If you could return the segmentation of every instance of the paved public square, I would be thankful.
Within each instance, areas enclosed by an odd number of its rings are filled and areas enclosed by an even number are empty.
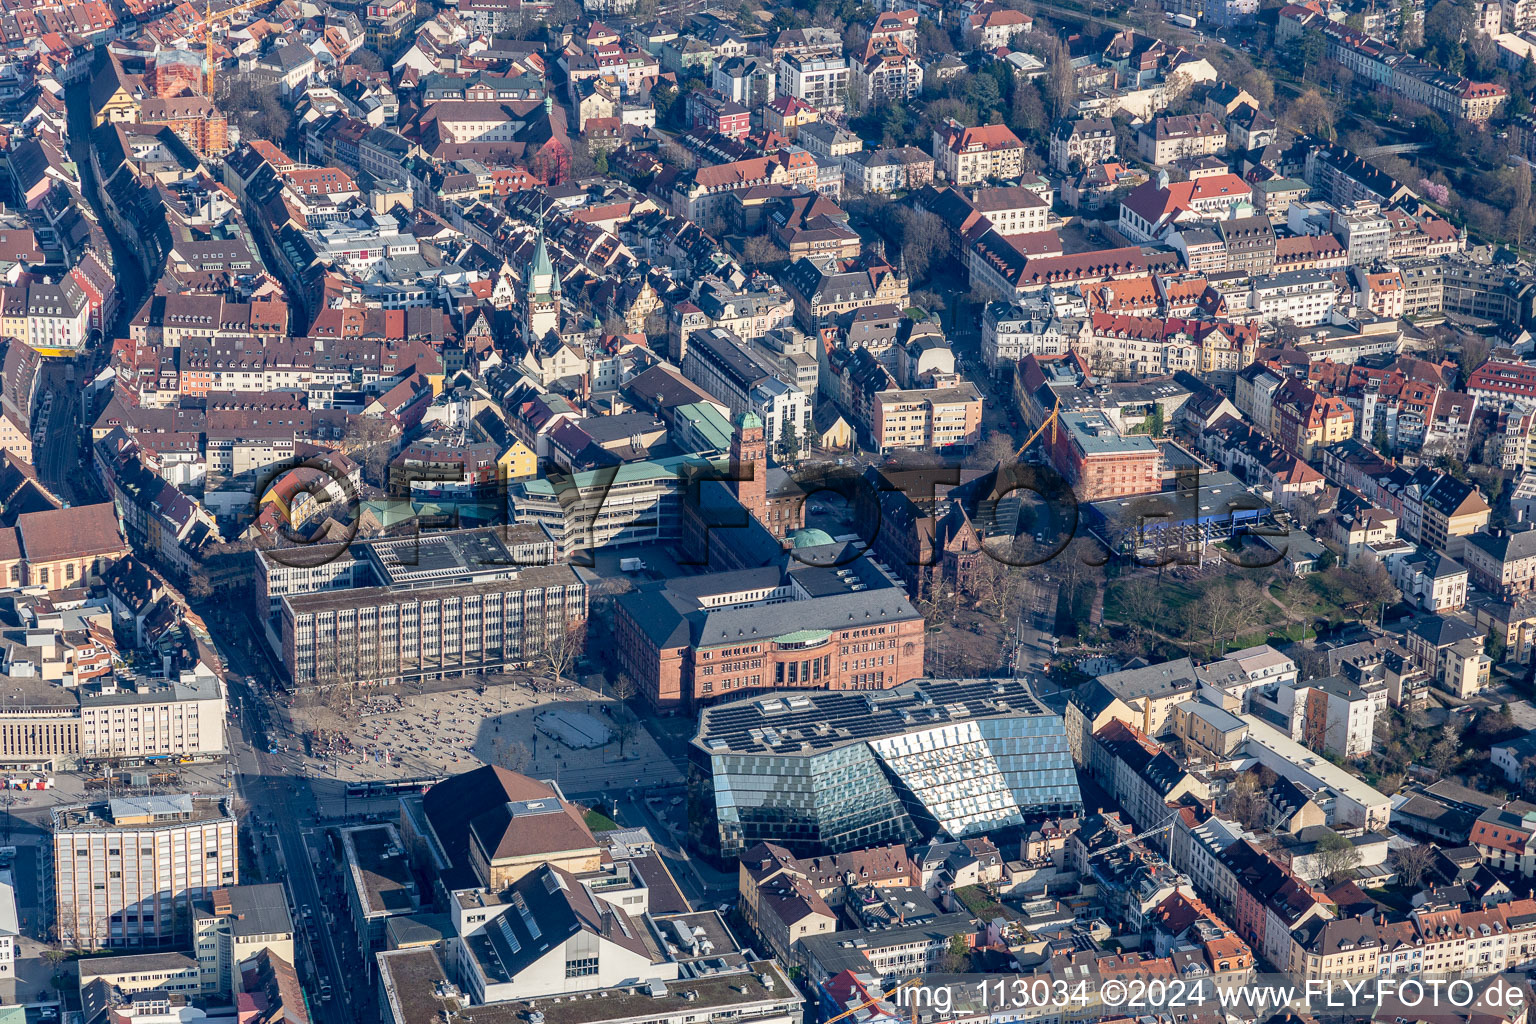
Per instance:
[[[561,692],[538,692],[526,681],[490,683],[481,694],[472,689],[415,695],[362,695],[349,707],[337,704],[293,709],[294,726],[312,736],[310,753],[295,739],[281,755],[292,775],[308,776],[328,815],[343,813],[339,804],[349,783],[442,776],[464,772],[483,764],[496,764],[540,778],[554,778],[568,796],[602,794],[635,788],[675,785],[683,781],[682,771],[663,752],[642,723],[592,688],[572,684]],[[607,745],[575,750],[536,729],[538,714],[556,708],[594,716],[614,732]],[[369,806],[353,797],[346,801],[345,810],[355,814]],[[617,719],[632,719],[629,729],[621,729]]]

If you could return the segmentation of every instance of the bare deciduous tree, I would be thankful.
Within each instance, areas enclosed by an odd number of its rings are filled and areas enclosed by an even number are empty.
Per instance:
[[[1523,248],[1523,240],[1531,219],[1532,175],[1530,165],[1520,160],[1510,170],[1514,179],[1514,202],[1510,213],[1513,226],[1515,230],[1517,251]]]
[[[397,429],[393,423],[380,417],[362,415],[352,417],[343,440],[343,447],[361,466],[368,481],[382,488],[387,486],[388,467],[393,454],[393,443],[397,435]]]
[[[1329,881],[1340,881],[1360,862],[1360,854],[1352,842],[1335,832],[1328,830],[1316,841],[1314,852],[1320,874]]]
[[[1226,795],[1225,802],[1225,812],[1233,817],[1247,829],[1256,830],[1262,827],[1267,807],[1267,802],[1254,772],[1247,772],[1238,776]]]
[[[556,685],[563,685],[565,673],[584,652],[586,644],[586,625],[585,620],[567,623],[564,627],[547,632],[534,656],[550,666]]]
[[[638,730],[638,724],[626,715],[622,720],[617,722],[615,726],[615,735],[619,744],[619,754],[622,758],[629,741],[633,739]]]
[[[1399,880],[1411,888],[1419,886],[1434,859],[1435,847],[1430,844],[1420,844],[1396,850],[1396,858]]]
[[[1120,581],[1118,589],[1118,602],[1127,614],[1133,617],[1134,621],[1128,624],[1139,631],[1151,628],[1149,624],[1154,623],[1166,610],[1166,600],[1155,585],[1145,580]]]
[[[742,246],[742,257],[745,262],[753,266],[769,266],[781,263],[788,259],[788,252],[776,243],[774,239],[766,235],[757,235],[746,239]]]
[[[493,764],[510,771],[522,773],[529,767],[532,761],[532,755],[528,747],[517,740],[508,737],[498,741],[493,748]]]
[[[899,230],[901,250],[912,282],[928,281],[931,268],[942,264],[950,249],[951,240],[949,230],[942,220],[934,214],[925,210],[896,207],[895,219]]]
[[[1012,465],[1018,461],[1016,455],[1018,446],[1016,440],[1005,431],[994,429],[972,451],[966,460],[968,464],[979,469],[989,470],[1000,464],[1005,466]]]
[[[610,690],[614,698],[622,704],[626,704],[637,691],[635,682],[626,672],[619,671],[610,686]]]

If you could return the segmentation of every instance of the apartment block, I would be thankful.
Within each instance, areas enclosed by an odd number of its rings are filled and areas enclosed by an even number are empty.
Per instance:
[[[777,89],[780,94],[801,100],[823,111],[839,111],[843,109],[850,85],[850,64],[846,57],[830,52],[786,53],[780,60],[777,77]]]
[[[1225,127],[1210,113],[1160,117],[1142,129],[1138,136],[1138,151],[1142,159],[1156,166],[1166,166],[1183,157],[1210,155],[1221,151],[1226,147],[1227,135]]]
[[[1462,555],[1472,583],[1484,590],[1505,598],[1513,598],[1529,593],[1536,585],[1536,530],[1525,529],[1513,532],[1475,533],[1466,537]]]
[[[294,927],[284,886],[276,883],[234,885],[215,889],[208,899],[195,904],[193,911],[194,946],[200,970],[203,994],[234,1001],[240,981],[240,965],[263,950],[269,950],[287,963],[294,963]]]
[[[1110,119],[1082,119],[1075,121],[1063,121],[1053,133],[1050,140],[1049,159],[1051,168],[1063,174],[1071,172],[1074,161],[1084,167],[1103,162],[1115,157],[1117,144],[1113,123]]]
[[[174,758],[220,754],[226,750],[224,726],[227,705],[220,681],[210,671],[203,674],[186,673],[186,678],[129,689],[107,684],[100,692],[80,696],[79,756],[82,760],[131,759],[153,762]]]
[[[1004,124],[973,127],[964,127],[951,120],[933,131],[932,146],[937,172],[956,185],[971,184],[985,180],[1019,177],[1023,169],[1022,157],[1026,147]]]
[[[966,382],[952,387],[906,390],[890,390],[877,393],[870,410],[872,415],[866,429],[874,447],[882,452],[904,449],[940,449],[971,446],[979,442],[983,402],[983,396],[974,384]]]

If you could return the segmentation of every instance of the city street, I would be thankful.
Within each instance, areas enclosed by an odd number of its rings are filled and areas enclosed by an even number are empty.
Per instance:
[[[239,730],[230,730],[237,791],[247,804],[249,815],[244,826],[259,834],[263,831],[275,835],[278,845],[276,852],[283,869],[281,881],[286,885],[296,928],[303,930],[302,920],[305,907],[317,914],[327,903],[340,910],[339,898],[325,899],[315,873],[315,862],[305,842],[304,826],[317,818],[316,804],[308,780],[286,774],[268,755],[253,748],[242,735],[255,712],[248,704],[242,709],[246,719]],[[366,987],[346,985],[348,975],[332,928],[319,928],[323,940],[317,951],[307,935],[296,944],[309,952],[308,972],[303,964],[297,965],[303,977],[312,971],[316,982],[310,991],[318,993],[321,983],[327,983],[333,995],[333,1003],[316,1001],[311,1010],[321,1024],[368,1020],[366,1009],[372,1000]]]
[[[616,820],[623,826],[647,828],[655,843],[655,848],[688,900],[698,907],[734,902],[738,881],[734,874],[719,871],[687,851],[686,787],[679,787],[658,792],[648,789],[629,790],[615,801]],[[684,800],[683,804],[673,805],[670,800],[680,797]]]
[[[90,475],[80,472],[81,442],[81,417],[79,379],[83,371],[79,363],[60,360],[45,360],[39,369],[34,418],[34,460],[41,480],[48,489],[73,506],[101,500],[99,489]]]

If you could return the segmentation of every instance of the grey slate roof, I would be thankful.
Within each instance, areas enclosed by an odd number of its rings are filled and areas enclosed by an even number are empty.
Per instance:
[[[1099,682],[1123,701],[1129,702],[1140,698],[1168,696],[1183,690],[1193,690],[1196,685],[1196,673],[1192,660],[1187,657],[1159,664],[1124,670],[1099,677]]]
[[[1502,563],[1515,562],[1536,557],[1536,529],[1527,529],[1518,532],[1499,535],[1480,533],[1471,534],[1465,538],[1466,543],[1475,547]]]

